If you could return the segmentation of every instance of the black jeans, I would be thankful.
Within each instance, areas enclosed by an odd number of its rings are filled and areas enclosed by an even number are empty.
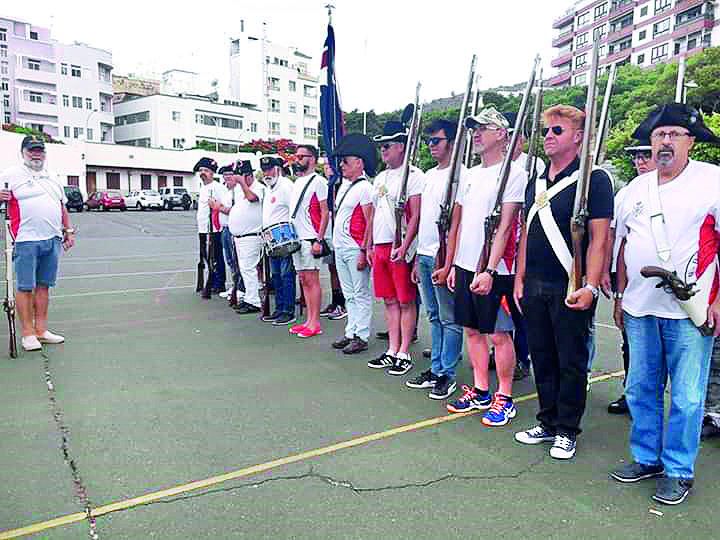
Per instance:
[[[566,283],[546,283],[526,278],[522,305],[527,325],[529,347],[539,402],[538,421],[551,432],[575,435],[581,432],[580,424],[586,405],[587,368],[589,357],[587,342],[595,305],[584,311],[573,311],[565,305]]]
[[[212,232],[212,242],[215,265],[216,269],[212,277],[211,288],[216,291],[225,291],[226,275],[225,263],[223,253],[222,241],[220,232]],[[199,233],[200,260],[208,264],[207,237],[207,233]]]

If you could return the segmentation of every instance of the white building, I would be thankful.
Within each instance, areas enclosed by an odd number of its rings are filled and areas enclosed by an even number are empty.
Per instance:
[[[285,137],[299,143],[318,144],[319,104],[319,61],[295,48],[271,42],[264,37],[264,31],[248,32],[242,22],[240,36],[230,40],[230,87],[232,98],[240,102],[257,105],[264,113],[264,125],[271,140]]]
[[[246,143],[259,138],[266,138],[267,133],[263,128],[263,113],[258,109],[229,100],[214,101],[209,98],[200,96],[155,94],[141,97],[129,97],[123,101],[115,104],[115,141],[120,144],[158,148],[179,149],[193,148],[201,141],[208,141],[216,145],[217,150],[228,152],[237,152],[240,143]]]
[[[112,56],[110,52],[79,43],[63,44],[51,39],[49,29],[34,26],[29,23],[0,16],[0,96],[2,100],[2,123],[12,123],[42,131],[60,139],[85,139],[113,142],[112,90]]]

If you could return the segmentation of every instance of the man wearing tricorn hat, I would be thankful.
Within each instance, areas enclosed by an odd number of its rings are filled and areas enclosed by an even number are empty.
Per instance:
[[[237,260],[235,253],[232,236],[228,226],[228,216],[234,203],[236,193],[235,188],[237,183],[236,168],[236,162],[223,166],[218,169],[218,174],[221,175],[226,190],[223,194],[221,198],[217,198],[211,201],[211,210],[218,211],[221,228],[221,235],[224,257],[230,270],[232,275],[233,287],[223,293],[218,294],[220,297],[229,299],[231,305],[235,305],[237,301],[237,295],[243,289],[237,265]],[[229,298],[234,291],[236,298]],[[239,290],[234,290],[237,284]]]
[[[197,221],[200,243],[200,257],[209,265],[211,255],[208,251],[208,234],[212,235],[210,243],[212,247],[212,256],[215,262],[215,270],[211,277],[211,292],[219,293],[225,290],[225,265],[221,240],[221,225],[218,210],[212,210],[211,206],[216,199],[220,199],[226,191],[225,187],[213,179],[218,167],[216,161],[206,157],[200,159],[193,168],[193,173],[199,174],[202,184],[199,191],[197,216]]]
[[[368,343],[372,313],[372,296],[370,288],[370,269],[366,251],[370,241],[369,223],[372,211],[372,185],[367,177],[374,175],[377,162],[375,147],[367,136],[357,133],[351,133],[344,136],[335,148],[334,155],[340,159],[340,166],[343,180],[335,199],[335,217],[333,233],[333,245],[335,249],[335,262],[342,292],[346,302],[347,318],[344,335],[333,343],[332,347],[346,354],[356,354],[368,349]]]
[[[400,121],[387,121],[382,134],[373,139],[380,146],[381,156],[387,168],[376,176],[373,187],[373,209],[370,226],[371,243],[368,247],[368,254],[372,268],[374,292],[376,297],[384,301],[389,338],[389,349],[377,358],[368,362],[368,367],[376,369],[387,369],[388,374],[398,376],[406,374],[413,366],[409,353],[409,348],[415,330],[417,313],[416,300],[417,289],[411,278],[411,262],[419,224],[421,195],[424,185],[424,174],[412,165],[407,185],[406,219],[407,225],[401,246],[393,246],[396,232],[395,209],[401,189],[404,157],[407,150],[407,127]]]
[[[656,108],[633,134],[636,139],[650,138],[657,169],[636,178],[629,186],[617,216],[616,233],[623,241],[618,258],[625,263],[618,266],[618,291],[623,297],[616,300],[616,318],[627,334],[630,348],[630,367],[625,392],[632,419],[629,442],[633,461],[612,472],[611,476],[619,482],[630,483],[658,476],[654,500],[666,504],[679,504],[685,500],[694,482],[694,464],[697,456],[713,339],[720,331],[720,304],[717,293],[718,278],[717,259],[720,234],[720,167],[689,159],[689,153],[696,142],[720,144],[720,139],[705,126],[700,112],[684,104],[671,103]],[[664,422],[664,393],[668,378],[671,390],[671,403],[668,420]]]

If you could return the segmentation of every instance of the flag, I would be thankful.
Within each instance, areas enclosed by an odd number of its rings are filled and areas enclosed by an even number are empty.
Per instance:
[[[335,78],[335,37],[332,25],[328,24],[321,62],[320,111],[323,143],[329,160],[335,173],[328,180],[329,187],[328,200],[328,206],[334,215],[334,185],[340,179],[338,161],[330,157],[338,141],[345,133],[342,114],[337,86]]]

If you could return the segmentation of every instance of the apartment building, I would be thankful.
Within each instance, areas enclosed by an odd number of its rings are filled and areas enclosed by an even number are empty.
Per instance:
[[[274,139],[285,137],[297,142],[317,145],[319,119],[319,61],[296,48],[272,42],[266,38],[264,29],[256,31],[247,31],[245,23],[241,21],[239,37],[230,40],[230,92],[233,99],[257,106],[264,114],[263,123],[269,138]]]
[[[2,102],[2,123],[13,123],[38,130],[60,139],[80,139],[94,141],[113,142],[112,81],[112,56],[110,52],[81,43],[63,44],[52,39],[49,29],[36,26],[24,21],[0,17],[0,98]]]
[[[580,0],[553,22],[555,34],[552,43],[558,54],[551,62],[552,67],[557,68],[555,75],[548,80],[550,86],[557,87],[586,84],[591,60],[590,55],[593,41],[600,40],[600,65],[631,63],[643,67],[648,67],[660,62],[667,62],[681,55],[689,56],[708,47],[720,44],[720,16],[716,8],[717,0]]]

